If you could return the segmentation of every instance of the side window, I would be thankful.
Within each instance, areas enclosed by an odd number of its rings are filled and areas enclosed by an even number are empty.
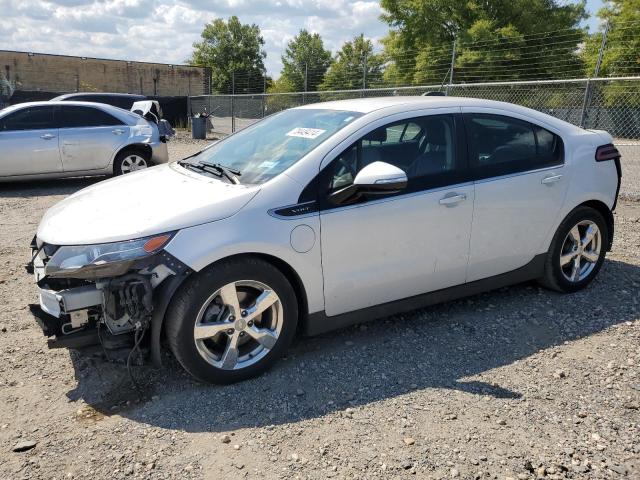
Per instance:
[[[360,170],[369,164],[379,161],[391,164],[406,172],[408,180],[406,192],[425,190],[459,182],[463,173],[456,152],[456,135],[454,115],[433,115],[405,120],[380,127],[367,134],[339,155],[327,168],[328,173],[323,184],[327,186],[327,194],[352,184],[355,177]]]
[[[99,109],[95,108],[80,106],[61,106],[57,113],[56,124],[57,122],[60,128],[74,128],[89,127],[110,126],[123,125],[124,123],[111,115]]]
[[[49,106],[35,106],[21,109],[8,115],[0,120],[0,131],[12,131],[35,130],[57,128],[54,123],[53,112],[55,107]]]
[[[560,138],[545,129],[533,125],[525,121],[501,115],[483,114],[466,114],[465,118],[471,166],[475,173],[475,178],[483,178],[527,171],[552,165],[562,161],[561,144]]]
[[[549,165],[560,164],[563,162],[563,144],[560,137],[545,129],[538,126],[534,126],[537,143],[537,156],[540,163]]]

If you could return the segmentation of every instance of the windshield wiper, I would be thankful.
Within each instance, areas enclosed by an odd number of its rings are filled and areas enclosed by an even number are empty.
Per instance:
[[[183,159],[177,163],[183,167],[211,173],[219,177],[224,177],[234,184],[241,184],[237,177],[241,175],[241,172],[219,164],[204,162],[193,163],[186,161]]]
[[[241,176],[241,171],[222,165],[218,163],[210,163],[205,161],[201,161],[196,164],[204,167],[208,167],[216,170],[230,180],[233,184],[241,184],[237,177]]]

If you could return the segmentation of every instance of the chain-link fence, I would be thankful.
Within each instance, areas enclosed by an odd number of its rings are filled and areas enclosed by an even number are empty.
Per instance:
[[[541,111],[585,128],[606,130],[613,135],[624,157],[625,175],[623,194],[640,198],[640,77],[598,78],[589,79],[480,83],[470,84],[432,85],[376,89],[245,95],[213,95],[190,97],[190,112],[208,112],[214,133],[223,137],[249,125],[266,116],[287,108],[325,101],[358,98],[405,95],[418,96],[430,92],[438,91],[450,96],[471,97],[501,101],[518,104]]]

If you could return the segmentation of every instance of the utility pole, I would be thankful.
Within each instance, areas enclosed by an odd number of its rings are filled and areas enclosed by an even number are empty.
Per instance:
[[[591,98],[591,77],[589,77],[586,82],[585,91],[579,125],[584,128],[587,117],[587,111],[589,107]],[[610,26],[609,22],[606,22],[604,32],[603,30],[602,39],[597,60],[594,70],[593,78],[597,78],[599,77],[601,65],[606,44],[607,36]]]

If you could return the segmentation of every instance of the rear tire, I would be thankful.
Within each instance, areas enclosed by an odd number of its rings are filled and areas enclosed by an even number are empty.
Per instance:
[[[578,291],[588,286],[598,273],[605,259],[606,247],[609,243],[609,233],[605,219],[597,210],[584,206],[579,206],[567,215],[556,231],[546,260],[544,277],[538,281],[544,286],[560,292],[569,293]]]
[[[202,382],[228,384],[259,375],[268,369],[285,353],[295,335],[298,318],[297,300],[294,290],[284,275],[270,263],[257,258],[247,257],[216,263],[188,279],[176,294],[169,307],[166,319],[166,337],[173,354],[186,371]]]
[[[119,152],[114,160],[113,169],[113,175],[117,176],[148,168],[150,165],[150,155],[143,151],[135,149],[129,149]]]

